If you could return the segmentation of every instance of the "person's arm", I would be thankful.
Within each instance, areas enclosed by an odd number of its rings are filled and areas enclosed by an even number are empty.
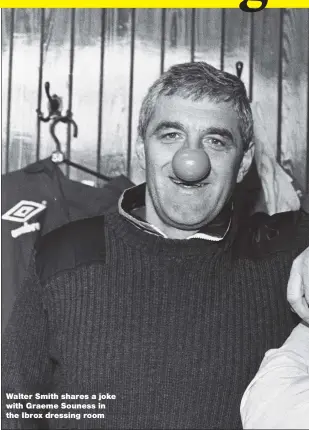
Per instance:
[[[287,298],[293,310],[305,321],[309,324],[309,246],[294,260],[290,274],[287,291]]]
[[[309,324],[309,245],[294,261],[292,267],[288,284],[287,295],[288,300],[293,310],[305,321]],[[307,242],[308,245],[309,241],[309,193],[302,196],[301,204],[302,202],[302,211],[299,236],[303,236]]]
[[[43,300],[43,292],[35,271],[33,257],[28,275],[16,299],[12,313],[4,334],[2,344],[2,429],[30,428],[35,429],[47,428],[45,423],[39,420],[22,419],[22,412],[32,413],[41,411],[28,410],[24,408],[26,402],[36,403],[33,394],[48,392],[52,374],[52,364],[48,352],[48,322]],[[8,399],[14,394],[33,395],[29,400]],[[17,403],[23,404],[23,409],[11,409],[6,405]],[[11,417],[18,414],[18,418]]]
[[[258,372],[253,380],[247,388],[242,399],[240,410],[244,429],[309,429],[309,326],[304,323],[300,323],[293,331],[282,347],[278,349],[271,349],[265,355]]]

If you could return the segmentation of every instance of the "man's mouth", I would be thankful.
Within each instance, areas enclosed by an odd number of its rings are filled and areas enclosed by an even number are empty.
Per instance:
[[[185,182],[175,178],[171,177],[170,176],[171,181],[177,185],[183,188],[189,189],[196,188],[202,188],[206,186],[208,184],[204,182]]]

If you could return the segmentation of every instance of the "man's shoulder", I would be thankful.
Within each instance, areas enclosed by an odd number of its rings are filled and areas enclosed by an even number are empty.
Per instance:
[[[278,213],[273,215],[269,215],[265,213],[256,213],[250,217],[248,223],[249,229],[253,234],[257,242],[268,240],[278,237],[285,238],[287,233],[294,230],[297,227],[300,216],[300,212],[296,211],[297,212],[286,212]]]
[[[56,274],[64,271],[74,269],[83,264],[105,260],[105,255],[104,216],[97,216],[90,218],[71,222],[41,237],[37,242],[35,246],[36,271],[41,281],[45,281]]]
[[[309,219],[308,215],[301,211],[277,213],[271,216],[265,213],[257,213],[248,218],[241,223],[238,242],[241,246],[242,252],[247,252],[249,256],[264,256],[282,251],[286,251],[290,252],[294,250],[297,251],[309,245]]]

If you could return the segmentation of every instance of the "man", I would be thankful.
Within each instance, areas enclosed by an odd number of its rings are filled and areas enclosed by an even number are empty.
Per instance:
[[[239,409],[242,394],[257,370],[266,350],[280,346],[298,322],[287,303],[285,291],[293,259],[309,245],[308,217],[302,212],[250,219],[242,213],[242,196],[236,189],[248,170],[253,156],[253,123],[250,107],[243,83],[236,77],[203,63],[189,63],[173,67],[154,83],[144,100],[140,113],[138,151],[141,164],[146,170],[146,183],[125,191],[119,203],[119,212],[71,224],[45,237],[34,256],[28,279],[17,302],[3,342],[3,388],[5,392],[30,393],[55,392],[61,408],[55,411],[48,400],[52,415],[23,423],[38,428],[192,429],[241,428]],[[3,419],[3,428],[13,428],[21,425],[20,417]],[[199,179],[193,175],[192,164],[198,167]],[[74,408],[81,412],[80,418],[71,413]],[[38,411],[32,405],[27,412]]]

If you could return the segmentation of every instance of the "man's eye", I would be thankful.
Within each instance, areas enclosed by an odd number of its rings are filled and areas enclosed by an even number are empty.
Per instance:
[[[175,140],[180,138],[180,134],[176,132],[169,132],[171,133],[166,133],[161,137],[165,140]]]
[[[210,144],[214,146],[222,147],[226,146],[225,142],[216,138],[206,138],[204,142],[208,144]]]

